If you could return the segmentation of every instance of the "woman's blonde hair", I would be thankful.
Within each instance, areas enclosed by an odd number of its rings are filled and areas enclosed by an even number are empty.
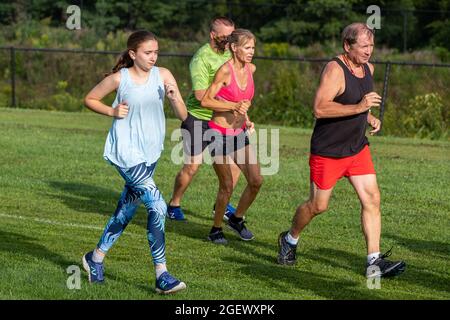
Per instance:
[[[227,39],[231,49],[231,44],[235,44],[237,46],[243,46],[246,42],[253,39],[256,45],[256,38],[252,32],[246,29],[235,29],[228,37]]]

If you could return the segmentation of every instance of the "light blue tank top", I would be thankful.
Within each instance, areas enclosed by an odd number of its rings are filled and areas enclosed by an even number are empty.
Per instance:
[[[127,101],[129,109],[128,114],[125,118],[121,119],[114,118],[106,140],[104,151],[104,158],[111,163],[123,168],[129,168],[145,162],[148,167],[158,160],[163,149],[165,133],[165,118],[163,106],[165,94],[164,85],[158,67],[152,66],[149,77],[146,83],[142,84],[135,84],[130,76],[128,67],[120,70],[121,78],[120,83],[115,100],[112,106],[114,108],[121,102]]]

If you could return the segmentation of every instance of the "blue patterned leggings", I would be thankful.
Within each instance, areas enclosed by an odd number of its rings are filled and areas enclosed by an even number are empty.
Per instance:
[[[118,203],[117,209],[108,222],[97,246],[103,252],[106,254],[122,233],[135,214],[137,209],[141,202],[145,205],[148,214],[147,223],[147,237],[154,264],[162,264],[166,263],[165,252],[165,216],[167,208],[166,204],[162,196],[153,179],[153,174],[156,166],[156,162],[149,166],[143,163],[131,168],[124,168],[116,167],[120,174],[125,180],[125,186]]]

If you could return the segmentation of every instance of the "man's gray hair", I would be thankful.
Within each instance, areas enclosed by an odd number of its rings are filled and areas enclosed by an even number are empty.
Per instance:
[[[217,26],[220,24],[227,26],[233,27],[235,25],[233,21],[229,18],[224,16],[215,16],[210,22],[210,31],[216,31]]]
[[[359,35],[364,34],[366,34],[370,36],[368,37],[373,37],[375,32],[374,29],[370,28],[367,24],[359,22],[357,22],[349,25],[344,28],[345,29],[341,33],[343,49],[346,42],[350,46],[356,43]]]

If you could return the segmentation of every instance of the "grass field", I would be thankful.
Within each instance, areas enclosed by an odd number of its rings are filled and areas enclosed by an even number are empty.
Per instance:
[[[83,271],[80,290],[69,290],[65,284],[69,275],[65,270],[72,265],[80,265],[81,256],[95,246],[105,224],[115,208],[124,183],[116,171],[102,159],[103,147],[111,119],[91,113],[55,113],[43,111],[0,109],[0,299],[311,299],[450,299],[450,143],[383,137],[370,137],[372,151],[382,195],[383,228],[382,235],[382,252],[394,246],[392,259],[405,259],[408,268],[401,277],[381,281],[381,289],[368,290],[364,274],[366,257],[364,240],[360,229],[359,202],[350,184],[344,179],[337,184],[328,212],[315,219],[302,235],[298,252],[299,262],[294,268],[275,265],[278,233],[288,228],[296,206],[307,197],[309,189],[308,153],[311,131],[293,128],[280,128],[280,169],[277,175],[267,176],[257,199],[247,214],[248,227],[255,233],[255,241],[244,243],[225,228],[229,246],[215,246],[205,240],[212,223],[211,212],[217,188],[215,174],[209,165],[203,165],[186,195],[183,204],[188,218],[187,222],[166,221],[167,254],[169,270],[187,283],[188,289],[168,298],[154,294],[154,273],[146,237],[146,213],[141,207],[135,218],[105,259],[106,283],[102,286],[90,285]],[[170,197],[174,178],[180,166],[170,162],[170,152],[175,142],[170,141],[170,132],[180,124],[174,120],[168,120],[166,148],[156,170],[155,180],[167,201]],[[241,180],[233,197],[234,204],[245,183]]]

